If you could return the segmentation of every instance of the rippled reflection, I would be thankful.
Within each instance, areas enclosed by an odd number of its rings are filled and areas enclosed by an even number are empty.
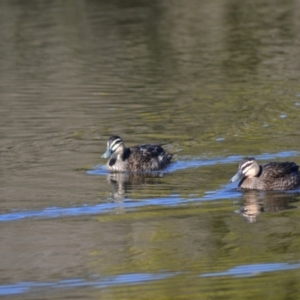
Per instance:
[[[286,193],[280,192],[266,192],[260,191],[253,190],[249,191],[245,191],[243,195],[242,205],[240,209],[240,212],[247,222],[251,223],[255,223],[257,221],[258,217],[261,213],[268,212],[274,212],[282,210],[295,208],[297,207],[292,206],[291,203],[300,201],[296,198],[300,195],[300,192],[284,192]]]
[[[161,183],[160,178],[164,177],[166,174],[162,172],[151,172],[147,173],[111,173],[107,175],[107,181],[110,183],[112,191],[112,198],[116,201],[121,201],[125,199],[130,191],[131,193],[135,190],[141,190],[143,187],[143,185],[157,185]]]
[[[37,297],[55,299],[51,284],[58,286],[56,299],[117,299],[162,298],[215,299],[218,294],[229,299],[246,299],[264,294],[268,285],[277,290],[273,294],[284,299],[299,298],[299,270],[269,273],[253,280],[202,278],[197,275],[226,271],[248,271],[248,266],[263,274],[261,264],[266,262],[283,263],[299,262],[299,210],[279,211],[298,205],[296,196],[264,193],[243,194],[235,189],[236,185],[225,186],[243,156],[252,155],[261,160],[280,159],[299,161],[299,105],[299,61],[300,1],[240,1],[236,0],[222,1],[108,1],[98,0],[76,1],[18,1],[2,0],[0,4],[0,103],[0,164],[1,182],[0,281],[3,294],[28,291],[28,300]],[[166,170],[167,174],[145,175],[109,174],[101,168],[87,173],[101,176],[88,176],[82,171],[97,163],[106,163],[100,157],[107,141],[105,136],[119,134],[130,143],[172,141],[170,152],[177,153],[174,161]],[[250,222],[260,219],[254,227],[233,213],[232,199],[241,199],[245,217]],[[107,282],[119,283],[120,278],[122,283],[132,283],[132,289],[110,288],[100,295],[98,287]],[[186,271],[187,277],[173,276],[164,280],[156,280],[163,270],[175,274]],[[45,283],[45,291],[38,295],[33,291],[39,283]],[[77,277],[83,288],[82,296],[73,284]],[[89,274],[100,274],[100,278],[89,279]],[[277,222],[276,218],[284,213],[286,217]],[[137,274],[138,279],[134,279],[126,274]],[[71,281],[64,290],[65,279]],[[154,282],[142,283],[148,278]],[[267,266],[274,271],[276,266]]]

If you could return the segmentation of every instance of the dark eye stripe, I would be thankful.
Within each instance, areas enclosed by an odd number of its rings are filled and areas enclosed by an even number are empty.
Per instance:
[[[119,145],[117,144],[121,143],[122,140],[121,139],[117,139],[115,140],[111,143],[110,148],[112,150],[116,149],[117,147],[114,146]]]
[[[253,164],[253,161],[249,161],[245,163],[241,166],[241,170],[243,171],[247,168]]]

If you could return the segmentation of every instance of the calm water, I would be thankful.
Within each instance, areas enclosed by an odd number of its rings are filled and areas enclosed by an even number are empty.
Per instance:
[[[178,1],[6,1],[0,1],[0,200],[0,296],[17,299],[251,299],[299,299],[300,253],[299,192],[279,193],[240,192],[229,182],[243,156],[252,155],[262,162],[288,160],[300,163],[299,117],[300,109],[300,1]],[[106,161],[101,159],[108,137],[113,134],[121,135],[128,146],[148,142],[167,142],[166,149],[174,154],[174,161],[165,171],[149,175],[108,174],[104,167]]]

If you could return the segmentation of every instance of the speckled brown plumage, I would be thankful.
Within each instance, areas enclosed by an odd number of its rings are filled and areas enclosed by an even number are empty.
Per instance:
[[[241,180],[239,183],[239,188],[247,189],[268,190],[286,190],[295,189],[300,187],[300,178],[299,167],[296,163],[292,162],[271,162],[263,165],[259,165],[254,158],[245,158],[239,166],[239,170],[237,174],[233,179],[237,180],[237,175]]]
[[[162,146],[164,144],[146,144],[134,146],[130,148],[126,148],[122,140],[119,136],[112,136],[108,141],[107,150],[103,157],[111,156],[106,166],[109,171],[120,172],[140,172],[155,171],[163,169],[171,162],[172,155],[164,150]]]

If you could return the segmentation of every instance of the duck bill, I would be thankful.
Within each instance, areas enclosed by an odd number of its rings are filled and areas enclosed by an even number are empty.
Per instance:
[[[106,158],[110,157],[112,153],[111,153],[110,149],[107,149],[105,153],[100,157],[105,158]]]
[[[236,173],[230,180],[230,182],[234,182],[243,178],[243,176],[242,171],[241,173],[240,171]]]

